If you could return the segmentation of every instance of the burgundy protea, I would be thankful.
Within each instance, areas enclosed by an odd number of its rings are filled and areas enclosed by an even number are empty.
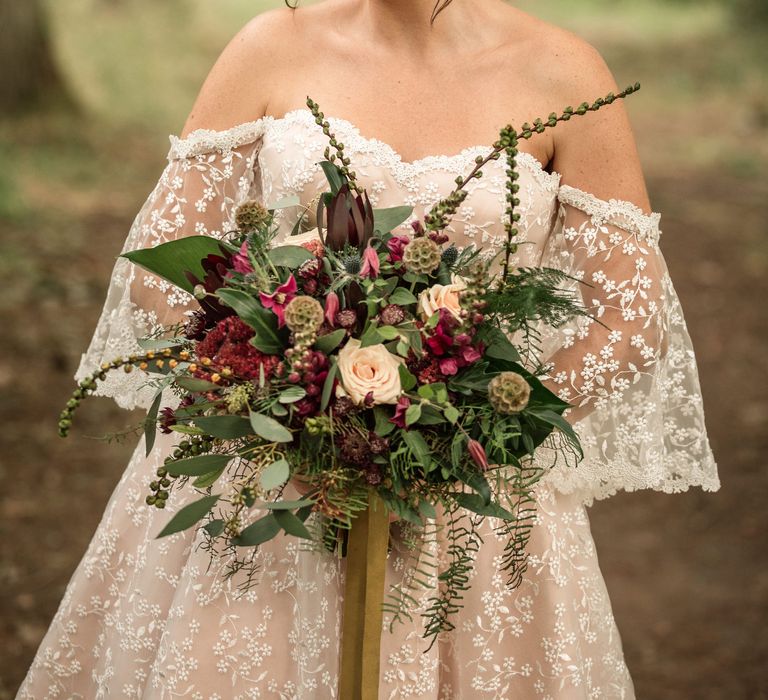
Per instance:
[[[344,183],[331,199],[326,209],[326,235],[324,244],[332,250],[337,251],[342,251],[347,244],[358,249],[365,247],[373,235],[373,229],[374,223],[372,206],[366,192],[359,194],[352,192],[348,183]]]

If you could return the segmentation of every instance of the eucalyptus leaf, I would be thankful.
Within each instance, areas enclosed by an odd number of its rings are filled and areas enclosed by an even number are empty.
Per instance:
[[[164,466],[172,476],[178,476],[182,475],[193,476],[199,476],[210,473],[214,470],[225,466],[232,460],[234,456],[229,454],[206,454],[166,463]]]
[[[238,536],[232,539],[232,543],[238,546],[257,546],[274,538],[281,530],[280,526],[275,518],[273,513],[269,513],[242,530]]]
[[[207,416],[195,418],[194,421],[195,425],[205,431],[205,433],[214,437],[225,439],[235,439],[247,436],[253,433],[249,420],[243,417],[231,415],[222,415],[220,416]]]
[[[220,477],[224,470],[226,465],[224,465],[206,474],[203,474],[193,481],[192,485],[197,488],[206,488],[211,485]]]
[[[456,492],[451,495],[460,506],[480,515],[495,517],[510,521],[516,520],[516,516],[495,502],[486,503],[480,495],[460,492]]]
[[[197,501],[189,504],[178,511],[165,527],[156,537],[157,539],[185,530],[200,521],[211,509],[220,498],[221,494],[206,496]]]
[[[399,287],[392,292],[388,299],[389,303],[394,305],[405,306],[416,303],[417,299],[414,294],[404,287]]]
[[[273,514],[281,528],[287,533],[294,536],[305,539],[312,539],[312,535],[299,517],[289,510],[276,510]]]
[[[251,411],[250,414],[250,423],[253,430],[257,435],[270,442],[285,443],[290,442],[294,439],[292,433],[277,421],[270,417],[263,414]]]
[[[289,465],[285,459],[280,459],[267,466],[262,472],[260,476],[260,481],[262,488],[266,491],[271,490],[285,483],[288,479],[290,475],[290,469]]]
[[[279,510],[290,510],[314,505],[314,501],[311,499],[306,498],[291,501],[283,500],[263,503],[263,507],[267,509],[276,511]]]
[[[278,401],[282,404],[289,404],[297,402],[306,396],[306,390],[299,386],[291,386],[281,391],[278,397]]]
[[[216,519],[207,523],[203,528],[211,537],[216,537],[222,533],[224,529],[225,522],[221,519]]]
[[[331,363],[323,388],[321,396],[321,410],[323,411],[328,407],[332,394],[336,376],[338,372],[338,363],[332,358]]]
[[[157,428],[157,418],[163,394],[160,390],[155,397],[149,409],[144,422],[144,429],[146,452],[146,456],[150,456],[149,455],[154,446]]]

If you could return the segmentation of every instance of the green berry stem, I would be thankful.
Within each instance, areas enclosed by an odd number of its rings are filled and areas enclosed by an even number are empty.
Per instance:
[[[177,352],[177,348],[167,348],[159,351],[148,351],[142,355],[135,354],[125,357],[119,357],[110,362],[106,362],[80,382],[60,414],[58,425],[60,437],[67,437],[72,424],[72,416],[83,400],[97,390],[97,382],[106,379],[107,372],[121,368],[128,374],[136,367],[146,371],[153,362],[159,369],[168,363],[172,366],[181,361],[186,361],[190,354],[186,351]]]
[[[324,156],[326,159],[336,164],[346,177],[349,183],[349,188],[359,194],[362,193],[362,189],[357,182],[357,177],[355,172],[348,167],[351,163],[351,159],[344,154],[344,144],[336,139],[335,135],[331,132],[329,123],[325,118],[324,113],[320,111],[319,105],[308,96],[306,103],[315,118],[315,122],[322,128],[323,132],[329,139],[330,146],[325,149]],[[335,148],[336,154],[331,153],[330,148],[331,147]]]
[[[640,83],[635,83],[617,94],[610,93],[604,97],[598,98],[591,104],[584,102],[578,108],[566,107],[561,115],[552,112],[546,121],[540,118],[535,119],[532,124],[525,122],[518,133],[511,125],[505,126],[500,132],[500,139],[493,144],[493,149],[486,157],[478,156],[475,160],[475,165],[467,176],[460,176],[455,179],[457,187],[443,199],[433,206],[425,218],[425,226],[431,231],[441,231],[447,226],[451,218],[467,195],[465,187],[471,180],[482,177],[482,169],[489,161],[499,159],[503,150],[509,159],[509,151],[518,145],[512,145],[512,141],[518,142],[522,139],[528,140],[535,134],[542,133],[548,128],[553,128],[560,122],[568,121],[575,116],[583,116],[590,112],[595,112],[619,99],[622,99],[640,90]],[[507,246],[511,251],[514,244],[509,238],[514,238],[514,206],[513,211],[509,212],[511,225],[507,229]],[[516,172],[515,168],[508,168],[507,174],[510,178],[509,171]],[[508,273],[508,266],[502,280],[505,281]]]

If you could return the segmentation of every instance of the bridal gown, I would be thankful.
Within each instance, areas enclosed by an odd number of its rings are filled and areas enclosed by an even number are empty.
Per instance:
[[[427,652],[418,606],[412,620],[381,631],[380,699],[443,700],[634,698],[634,692],[590,530],[586,506],[619,490],[655,489],[672,493],[696,486],[715,491],[720,485],[707,438],[695,358],[682,313],[659,247],[659,219],[622,200],[603,201],[550,173],[529,153],[519,155],[522,242],[514,265],[554,265],[584,279],[584,300],[606,326],[587,318],[548,333],[541,339],[554,385],[564,399],[593,408],[576,426],[586,453],[579,465],[557,462],[538,485],[538,514],[529,548],[529,567],[519,588],[509,591],[497,570],[504,544],[486,519],[468,593],[450,631]],[[163,512],[144,504],[150,481],[179,436],[161,434],[147,457],[142,437],[111,499],[20,689],[17,698],[248,700],[265,698],[323,700],[337,698],[345,561],[304,550],[296,539],[281,535],[258,549],[258,584],[242,593],[237,575],[228,581],[198,546],[203,538],[192,530],[158,540],[154,537],[177,509],[199,496],[191,490],[173,492]],[[239,203],[254,198],[270,205],[293,195],[313,213],[315,196],[327,187],[319,165],[327,141],[308,109],[296,109],[279,118],[269,116],[219,132],[200,130],[183,139],[173,138],[167,166],[132,227],[123,250],[152,246],[184,234],[225,235]],[[387,144],[366,136],[342,118],[328,118],[376,208],[408,204],[422,216],[490,147],[473,146],[456,154],[405,161]],[[136,340],[157,325],[179,320],[194,304],[189,296],[118,257],[100,322],[75,377],[82,378],[102,362],[137,350]],[[504,232],[505,164],[503,158],[486,165],[484,178],[468,183],[469,194],[446,231],[458,245],[499,246]],[[125,408],[148,407],[154,391],[142,385],[141,373],[111,373],[98,390]],[[400,524],[392,524],[387,586],[407,582],[414,568]],[[281,236],[288,236],[301,209],[278,209]],[[438,538],[423,545],[439,559],[444,547]],[[432,590],[417,589],[422,611]],[[552,455],[537,454],[543,465]]]

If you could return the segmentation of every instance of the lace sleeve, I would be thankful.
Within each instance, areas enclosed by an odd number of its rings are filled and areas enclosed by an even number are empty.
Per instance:
[[[238,205],[249,199],[261,199],[261,186],[257,165],[265,120],[259,120],[224,131],[199,130],[182,139],[172,136],[168,162],[156,185],[133,222],[120,253],[153,246],[187,235],[205,235],[221,237],[233,228],[234,213]],[[191,307],[192,296],[123,258],[118,257],[113,269],[103,309],[87,351],[82,356],[75,378],[78,382],[105,362],[139,351],[138,339],[164,326],[181,321]],[[119,406],[128,409],[149,407],[154,391],[144,385],[149,377],[138,369],[130,374],[110,372],[94,394],[113,398]]]
[[[674,493],[696,484],[712,491],[719,487],[716,467],[707,438],[696,360],[680,304],[660,248],[659,214],[648,215],[631,203],[618,200],[606,201],[564,184],[558,192],[559,212],[542,264],[562,269],[583,283],[574,285],[591,315],[547,334],[544,344],[549,387],[574,407],[567,414],[581,437],[586,457],[577,467],[556,468],[552,476],[563,491],[586,490],[590,498],[607,496],[622,488],[628,490],[651,488]]]

